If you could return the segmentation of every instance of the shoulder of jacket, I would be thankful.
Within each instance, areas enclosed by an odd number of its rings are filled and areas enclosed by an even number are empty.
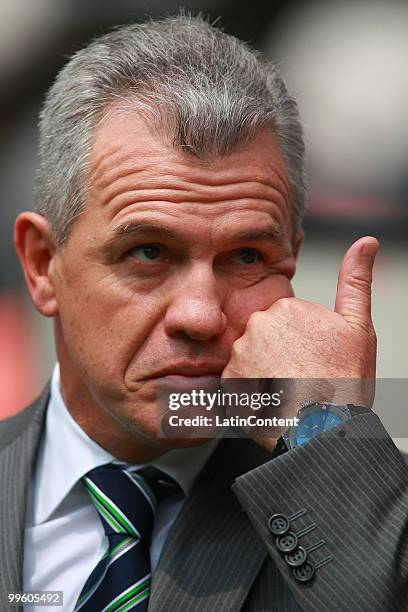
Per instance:
[[[35,427],[40,427],[43,421],[45,411],[50,395],[50,383],[48,382],[38,398],[33,401],[29,406],[11,417],[0,421],[0,449],[3,449],[26,430]]]

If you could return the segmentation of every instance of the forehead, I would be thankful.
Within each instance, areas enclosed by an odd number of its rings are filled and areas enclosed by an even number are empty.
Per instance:
[[[290,225],[289,184],[286,168],[278,146],[271,134],[265,130],[261,132],[250,142],[239,147],[225,158],[209,161],[202,161],[175,147],[164,137],[155,132],[137,111],[122,111],[109,114],[96,130],[90,161],[89,199],[88,206],[96,207],[110,222],[131,210],[138,212],[144,207],[161,209],[172,203],[172,211],[182,210],[186,213],[193,212],[208,216],[221,214],[227,207],[247,211],[259,208],[265,211],[271,206],[275,209],[282,225]]]

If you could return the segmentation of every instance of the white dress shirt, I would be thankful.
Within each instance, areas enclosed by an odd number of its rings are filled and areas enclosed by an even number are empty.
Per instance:
[[[52,590],[63,591],[64,604],[62,609],[68,612],[72,611],[87,579],[108,548],[108,541],[98,514],[80,480],[91,469],[115,460],[113,456],[88,437],[72,417],[64,403],[59,385],[59,364],[54,369],[51,384],[51,394],[46,417],[45,429],[40,443],[38,459],[29,489],[25,535],[23,582],[24,591]],[[167,535],[198,475],[219,441],[215,440],[199,447],[169,451],[151,463],[173,478],[180,486],[184,494],[163,501],[158,508],[150,549],[152,574],[154,573]],[[28,612],[44,612],[44,607],[31,606],[26,608]]]

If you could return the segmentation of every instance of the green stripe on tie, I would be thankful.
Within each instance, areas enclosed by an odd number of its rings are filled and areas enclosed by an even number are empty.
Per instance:
[[[121,542],[116,546],[110,550],[108,549],[102,558],[103,561],[109,556],[109,561],[106,567],[106,571],[121,555],[122,550],[128,548],[130,543],[134,542],[134,538],[128,537]],[[100,581],[96,582],[90,589],[81,595],[76,604],[76,608],[80,606],[86,600],[90,598],[104,578],[104,575],[102,575]]]
[[[99,501],[91,492],[91,497],[93,498],[93,502],[98,511],[112,528],[115,531],[120,534],[126,534],[125,530]]]
[[[86,484],[92,493],[94,497],[96,497],[100,503],[104,505],[105,507],[122,526],[127,534],[140,538],[140,534],[133,525],[126,517],[127,516],[121,514],[111,500],[109,500],[102,495],[92,482],[88,479],[86,479]]]
[[[150,589],[147,589],[147,590],[138,595],[133,599],[116,610],[116,612],[125,612],[135,606],[149,597],[150,593]]]
[[[150,590],[150,574],[143,579],[137,583],[123,594],[120,594],[108,607],[104,608],[103,612],[115,612],[120,608],[121,610],[123,605],[127,604],[129,599],[133,598],[137,595],[140,596],[144,594],[148,597]],[[143,594],[139,592],[143,590]]]

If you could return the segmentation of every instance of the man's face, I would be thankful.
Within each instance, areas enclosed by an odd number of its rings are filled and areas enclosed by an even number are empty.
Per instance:
[[[91,160],[90,184],[86,211],[75,221],[69,239],[53,258],[51,273],[58,305],[57,330],[57,349],[61,366],[62,388],[70,406],[81,405],[87,416],[82,415],[82,423],[90,434],[99,414],[112,417],[116,427],[145,436],[154,442],[156,431],[156,389],[159,382],[197,384],[220,374],[228,361],[233,342],[244,333],[249,316],[255,311],[266,309],[280,298],[293,295],[290,281],[295,271],[287,174],[277,146],[270,134],[262,133],[252,142],[224,159],[210,163],[201,162],[176,150],[151,132],[144,121],[133,112],[111,115],[97,130]]]

